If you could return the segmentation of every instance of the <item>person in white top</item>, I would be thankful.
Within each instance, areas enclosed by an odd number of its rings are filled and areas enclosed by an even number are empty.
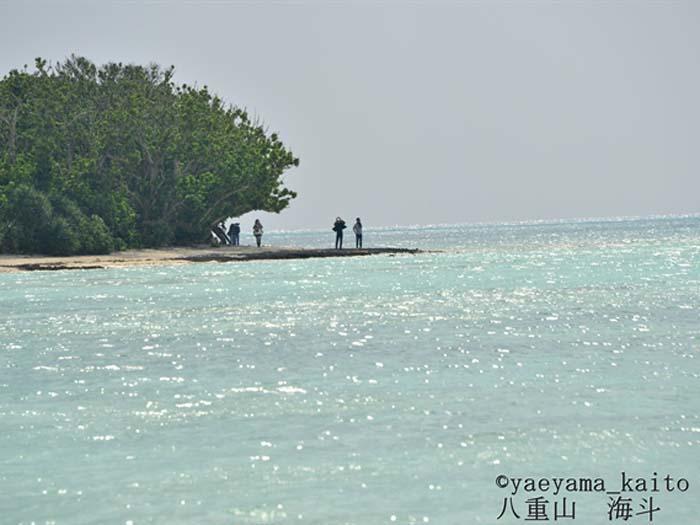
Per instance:
[[[356,222],[353,227],[353,232],[355,233],[356,239],[356,248],[362,248],[362,224],[360,219],[359,216],[356,220]]]

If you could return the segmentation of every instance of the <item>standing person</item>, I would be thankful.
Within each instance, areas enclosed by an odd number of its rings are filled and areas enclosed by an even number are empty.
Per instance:
[[[336,232],[335,249],[342,249],[343,231],[346,227],[345,221],[338,217],[337,217],[334,224],[332,230]]]
[[[362,248],[362,224],[360,219],[359,216],[356,220],[356,222],[353,227],[353,232],[355,233],[356,241],[356,248]]]
[[[228,229],[227,234],[231,242],[232,243],[230,244],[235,246],[235,241],[233,235],[233,224],[232,222]]]
[[[233,246],[239,246],[240,244],[239,240],[240,230],[240,223],[232,223],[228,231],[228,235],[230,239]]]
[[[259,219],[256,219],[253,228],[253,235],[255,236],[257,245],[259,248],[261,245],[261,240],[263,233],[263,227]]]

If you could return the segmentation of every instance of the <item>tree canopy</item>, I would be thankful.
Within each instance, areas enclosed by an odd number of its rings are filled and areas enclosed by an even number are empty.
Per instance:
[[[228,105],[207,89],[173,82],[174,68],[115,63],[98,66],[83,57],[70,56],[66,61],[49,66],[45,60],[37,57],[34,71],[12,69],[0,82],[0,251],[10,253],[76,254],[103,253],[124,248],[192,244],[207,240],[212,225],[230,216],[238,216],[251,210],[282,211],[296,195],[282,181],[283,172],[300,162],[272,132],[241,108]]]

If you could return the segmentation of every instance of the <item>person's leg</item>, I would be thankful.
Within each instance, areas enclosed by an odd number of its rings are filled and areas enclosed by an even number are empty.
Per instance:
[[[339,249],[342,249],[343,237],[342,231],[340,234],[339,243]]]
[[[256,239],[257,247],[260,247],[261,245],[261,236],[256,236]]]
[[[362,242],[363,238],[361,234],[359,236],[359,248],[360,248],[364,247],[362,246]]]
[[[339,245],[340,235],[339,233],[336,233],[335,245],[335,249],[338,249]]]

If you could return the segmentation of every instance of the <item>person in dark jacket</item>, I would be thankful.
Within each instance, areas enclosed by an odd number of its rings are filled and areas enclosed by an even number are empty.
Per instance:
[[[232,223],[229,228],[228,235],[230,239],[233,246],[239,246],[240,227],[240,223]]]
[[[342,249],[343,231],[346,227],[345,221],[338,217],[337,217],[334,224],[332,230],[336,232],[335,249]]]
[[[257,247],[261,247],[261,240],[263,233],[263,227],[261,223],[258,219],[256,219],[253,228],[253,234],[256,240]]]
[[[362,248],[362,233],[363,229],[361,221],[359,217],[356,220],[356,222],[353,227],[353,232],[355,233],[356,241],[356,248]]]

